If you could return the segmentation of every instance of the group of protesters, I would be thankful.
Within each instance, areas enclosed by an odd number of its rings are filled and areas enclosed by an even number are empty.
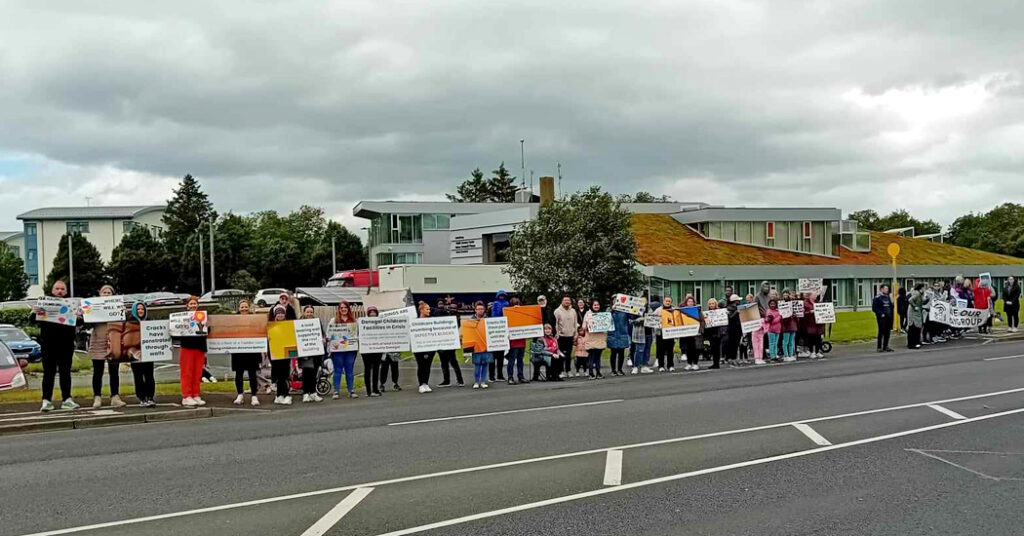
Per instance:
[[[742,297],[726,286],[724,296],[700,304],[688,293],[679,307],[707,306],[705,311],[726,309],[727,325],[707,326],[701,314],[696,337],[665,338],[663,328],[678,325],[678,310],[671,297],[650,296],[643,311],[633,314],[611,307],[601,300],[564,296],[553,310],[543,294],[535,300],[542,313],[543,337],[510,340],[508,351],[490,351],[480,344],[462,349],[467,364],[473,364],[473,389],[487,389],[490,383],[504,381],[511,385],[540,381],[559,382],[578,378],[601,379],[604,351],[610,352],[609,373],[614,376],[674,372],[676,357],[685,360],[684,371],[699,371],[703,360],[710,361],[709,369],[747,366],[823,356],[823,327],[813,313],[817,297],[814,292],[777,291],[765,280],[758,291]],[[291,405],[291,380],[300,377],[304,403],[324,401],[315,388],[318,373],[329,361],[333,370],[333,398],[357,398],[354,379],[357,355],[361,357],[366,396],[378,397],[387,391],[389,376],[392,390],[399,391],[399,353],[364,353],[353,350],[295,359],[269,360],[266,353],[231,354],[231,367],[235,374],[236,405],[245,403],[245,378],[248,374],[250,405],[258,406],[261,379],[275,392],[274,404]],[[888,343],[896,311],[907,333],[909,349],[961,337],[964,330],[951,329],[930,319],[932,303],[964,301],[992,313],[996,296],[986,284],[975,286],[961,275],[950,284],[936,282],[927,290],[922,282],[893,300],[884,285],[872,303],[878,324],[878,352],[892,351]],[[96,326],[88,348],[93,362],[94,407],[99,407],[105,365],[109,371],[112,406],[126,406],[119,393],[118,360],[130,360],[140,407],[155,407],[154,363],[139,361],[139,326],[148,314],[144,303],[127,304],[127,321],[113,335],[106,324]],[[76,327],[41,321],[40,340],[43,350],[42,412],[53,410],[54,381],[59,378],[63,409],[78,409],[71,395],[71,369]],[[188,407],[202,406],[201,383],[206,374],[206,337],[177,337],[182,405]],[[443,379],[436,387],[465,386],[456,350],[414,353],[419,393],[431,393],[430,378],[435,354],[439,355]],[[295,298],[285,292],[267,313],[269,322],[316,317],[313,306],[301,307]],[[502,316],[505,308],[522,305],[520,299],[500,290],[492,303],[473,303],[473,319]],[[1012,276],[1003,287],[1004,310],[1010,331],[1018,330],[1021,287]],[[458,309],[451,300],[439,300],[435,307],[420,301],[416,308],[418,317],[458,316]],[[356,323],[356,314],[350,303],[339,302],[330,323]],[[761,321],[754,331],[743,329],[739,309],[757,307]],[[611,312],[612,330],[593,330],[597,313]],[[778,309],[786,302],[802,302],[803,315],[789,314],[784,317]],[[50,289],[53,297],[64,298],[68,288],[59,280]],[[240,301],[237,314],[255,314],[249,301]],[[186,301],[186,310],[198,310],[199,299],[193,295]],[[114,289],[106,285],[99,293],[103,296],[114,295]],[[370,305],[363,314],[378,317],[379,311]],[[986,324],[978,327],[983,333],[991,329],[991,313]],[[527,362],[533,366],[530,379],[523,373]],[[269,382],[259,373],[269,368]],[[652,325],[646,320],[652,316],[659,320]]]
[[[955,307],[959,304],[978,310],[986,311],[986,320],[977,327],[979,333],[990,333],[995,315],[995,304],[998,297],[986,279],[978,278],[975,282],[959,274],[952,282],[936,281],[929,286],[924,283],[916,283],[908,293],[903,287],[898,290],[895,303],[891,296],[888,285],[882,285],[878,294],[873,298],[872,307],[877,323],[877,352],[893,352],[889,344],[891,334],[895,327],[895,313],[899,318],[899,330],[907,334],[907,348],[920,349],[923,345],[942,344],[949,340],[962,338],[967,329],[951,327],[933,320],[931,313],[934,303],[943,302]],[[1005,281],[1002,289],[1003,311],[1009,332],[1014,333],[1018,331],[1021,289],[1019,282],[1011,275]]]

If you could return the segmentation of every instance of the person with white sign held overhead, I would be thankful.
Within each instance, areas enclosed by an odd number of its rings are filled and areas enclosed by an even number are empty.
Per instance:
[[[61,409],[78,409],[79,405],[72,399],[71,367],[75,347],[76,323],[73,319],[70,324],[53,322],[40,306],[36,305],[30,318],[31,322],[38,323],[40,331],[39,340],[42,354],[43,370],[41,412],[48,412],[54,409],[52,398],[55,380],[59,374],[60,389],[62,397]],[[50,297],[63,301],[67,295],[67,287],[61,279],[53,283]],[[68,311],[70,317],[81,316],[80,312]]]
[[[244,375],[248,373],[251,402],[251,406],[259,406],[258,391],[258,370],[262,364],[263,353],[231,353],[231,367],[235,374],[236,399],[232,402],[237,405],[244,404]],[[238,309],[238,315],[251,315],[251,304],[247,299],[239,300]]]
[[[334,390],[333,399],[339,399],[341,391],[341,378],[343,374],[346,382],[346,388],[349,398],[359,398],[354,389],[354,368],[357,350],[332,350],[330,356],[333,366],[333,384]],[[331,326],[356,326],[356,319],[347,300],[341,300],[336,308],[335,315],[329,322],[329,331]]]
[[[588,358],[588,372],[590,379],[603,379],[604,377],[601,372],[601,357],[604,350],[607,346],[607,331],[594,331],[597,322],[596,315],[601,312],[601,305],[599,300],[594,299],[591,304],[591,308],[584,317],[584,324],[583,322]]]
[[[119,395],[119,384],[118,363],[112,357],[107,336],[110,324],[104,322],[93,324],[88,349],[93,366],[92,385],[94,400],[92,407],[97,409],[102,407],[102,392],[104,369],[108,369],[111,398],[111,406],[117,408],[127,406]],[[113,296],[115,292],[113,286],[105,285],[100,288],[99,297],[106,297]]]

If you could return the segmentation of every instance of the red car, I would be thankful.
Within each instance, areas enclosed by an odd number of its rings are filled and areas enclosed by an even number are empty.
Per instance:
[[[17,359],[9,348],[5,343],[0,342],[0,391],[16,389],[23,389],[27,388],[27,379],[23,372],[23,368],[27,366],[27,361],[23,359]]]

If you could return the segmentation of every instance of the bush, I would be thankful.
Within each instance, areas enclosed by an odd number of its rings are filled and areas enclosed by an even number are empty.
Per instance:
[[[26,308],[18,308],[0,309],[0,324],[12,324],[23,329],[33,327],[29,320],[32,313],[31,308],[24,307]]]

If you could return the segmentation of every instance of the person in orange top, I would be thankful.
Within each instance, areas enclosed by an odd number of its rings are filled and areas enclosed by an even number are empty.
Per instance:
[[[483,338],[480,338],[471,349],[472,353],[472,360],[474,367],[474,382],[473,389],[485,389],[489,387],[487,383],[488,375],[488,365],[493,362],[493,356],[491,352],[487,351],[486,342]],[[477,301],[474,305],[474,314],[472,318],[478,322],[484,322],[486,317],[486,305],[481,301]]]

